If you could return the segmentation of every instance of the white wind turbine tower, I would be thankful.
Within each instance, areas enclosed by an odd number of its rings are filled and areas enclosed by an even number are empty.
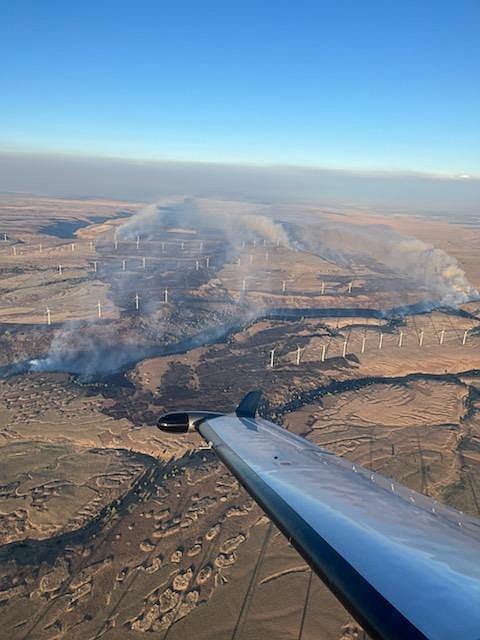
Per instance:
[[[296,365],[300,365],[301,355],[303,350],[301,349],[300,345],[297,345],[296,358]]]
[[[274,347],[270,352],[270,363],[269,365],[273,370],[274,366],[274,356],[276,349],[276,347]]]
[[[378,349],[380,350],[382,349],[383,341],[383,333],[381,332],[380,331],[378,345]]]

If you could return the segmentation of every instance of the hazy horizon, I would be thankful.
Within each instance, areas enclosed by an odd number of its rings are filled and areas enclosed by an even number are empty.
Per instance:
[[[0,191],[60,197],[96,197],[146,201],[177,195],[196,197],[211,197],[267,203],[296,203],[332,206],[378,208],[393,211],[470,214],[477,213],[480,199],[480,179],[472,177],[444,176],[415,172],[353,171],[310,167],[229,164],[190,162],[135,160],[102,157],[18,152],[0,152]]]

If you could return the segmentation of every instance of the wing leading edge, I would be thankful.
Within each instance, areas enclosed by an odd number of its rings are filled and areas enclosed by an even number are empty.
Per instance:
[[[443,506],[380,475],[348,462],[265,420],[235,414],[202,419],[196,426],[221,459],[317,573],[372,637],[387,640],[424,639],[439,640],[480,640],[480,521]]]

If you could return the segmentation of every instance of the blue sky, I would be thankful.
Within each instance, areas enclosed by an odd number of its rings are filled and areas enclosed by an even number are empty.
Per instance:
[[[480,2],[476,0],[314,0],[252,0],[101,1],[5,0],[0,6],[0,144],[3,149],[54,151],[137,158],[300,165],[360,169],[408,170],[480,175]]]

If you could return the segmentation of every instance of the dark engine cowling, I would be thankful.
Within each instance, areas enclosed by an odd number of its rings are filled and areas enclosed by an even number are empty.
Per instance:
[[[223,413],[206,411],[186,411],[182,412],[173,412],[162,415],[159,419],[157,425],[159,429],[165,432],[176,433],[185,433],[192,429],[196,429],[202,421],[215,418],[224,415]],[[236,416],[247,418],[255,418],[262,395],[260,390],[253,390],[246,394],[235,411]]]
[[[185,433],[192,429],[196,429],[197,425],[204,420],[214,418],[222,415],[221,413],[204,411],[193,411],[189,412],[173,412],[162,415],[159,419],[157,425],[160,430],[171,433]]]

